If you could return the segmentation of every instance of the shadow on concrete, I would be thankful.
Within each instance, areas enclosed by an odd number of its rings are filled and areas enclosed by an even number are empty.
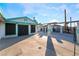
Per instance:
[[[44,32],[43,31],[39,32],[39,37],[42,37],[48,35]]]
[[[56,56],[56,54],[53,43],[51,39],[51,36],[48,36],[47,40],[47,44],[46,49],[45,56]]]
[[[56,34],[58,33],[53,33],[52,35],[51,33],[51,37],[56,39],[57,42],[62,43],[63,43],[62,39],[62,35]]]
[[[16,43],[26,39],[34,35],[26,35],[28,36],[24,36],[14,37],[8,38],[4,38],[0,40],[0,51],[4,49],[9,47],[10,46],[11,46]]]
[[[58,36],[59,37],[55,37],[57,41],[57,42],[62,43],[64,43],[62,41],[62,37]]]
[[[59,41],[65,40],[69,42],[74,43],[73,39],[74,37],[72,34],[62,33],[63,34],[59,33],[55,33],[55,32],[51,34]]]

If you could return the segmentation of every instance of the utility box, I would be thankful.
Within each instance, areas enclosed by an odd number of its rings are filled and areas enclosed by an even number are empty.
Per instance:
[[[77,42],[79,45],[79,23],[78,21],[76,31]]]

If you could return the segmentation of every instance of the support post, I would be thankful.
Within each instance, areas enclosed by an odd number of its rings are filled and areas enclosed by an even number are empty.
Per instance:
[[[16,36],[18,36],[18,24],[16,24]]]
[[[54,24],[52,27],[52,32],[54,32],[53,30],[54,26],[53,28]]]
[[[60,33],[63,33],[62,26],[60,26]]]
[[[30,36],[31,33],[31,25],[28,25],[28,32]]]
[[[39,29],[38,30],[38,25],[35,25],[35,33],[37,33]]]

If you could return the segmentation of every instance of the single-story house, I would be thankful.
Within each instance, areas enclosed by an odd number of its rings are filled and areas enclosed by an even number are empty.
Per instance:
[[[42,31],[47,32],[51,31],[51,33],[56,32],[63,33],[63,26],[56,24],[51,24],[47,23],[49,24],[45,24],[41,27]]]
[[[0,38],[9,37],[17,36],[28,35],[32,34],[37,32],[37,24],[38,24],[36,20],[35,19],[31,19],[25,16],[25,17],[9,18],[8,19],[4,18],[0,13]]]

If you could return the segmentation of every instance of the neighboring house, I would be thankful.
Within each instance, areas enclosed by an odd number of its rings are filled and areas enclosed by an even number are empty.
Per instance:
[[[49,24],[44,24],[42,27],[42,31],[47,32],[49,32],[50,30],[51,33],[56,32],[63,33],[63,27],[61,25],[55,24],[51,24],[47,23]]]
[[[13,18],[5,19],[0,13],[0,38],[9,37],[18,36],[29,35],[37,32],[37,24],[38,24],[36,20],[33,20],[27,17],[21,17]]]
[[[53,25],[53,29],[52,27],[53,32],[60,32],[61,29],[59,28],[62,26],[58,25]]]

